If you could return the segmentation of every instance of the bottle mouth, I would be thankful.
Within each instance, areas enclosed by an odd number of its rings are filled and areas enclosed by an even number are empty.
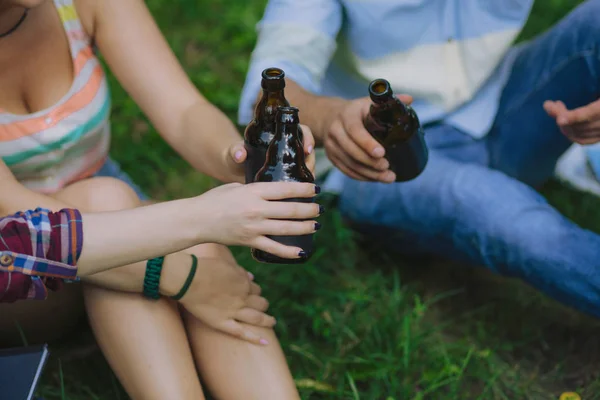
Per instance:
[[[298,115],[299,113],[299,109],[295,107],[289,106],[284,107],[278,107],[277,112],[277,120],[283,123],[299,123],[299,119]]]
[[[271,67],[263,70],[262,75],[262,80],[261,85],[263,89],[273,90],[277,90],[285,88],[285,74],[283,70],[275,67]]]
[[[384,79],[377,79],[372,81],[369,85],[369,95],[373,102],[378,103],[384,102],[388,98],[392,96],[393,94],[390,83]]]

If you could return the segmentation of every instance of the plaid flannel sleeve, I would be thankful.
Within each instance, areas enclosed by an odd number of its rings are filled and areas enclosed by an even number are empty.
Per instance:
[[[0,219],[0,302],[12,302],[22,299],[46,299],[49,290],[58,290],[62,285],[64,280],[76,279],[77,273],[76,263],[80,256],[83,243],[82,217],[78,210],[70,209],[64,209],[55,213],[42,208],[18,213]]]

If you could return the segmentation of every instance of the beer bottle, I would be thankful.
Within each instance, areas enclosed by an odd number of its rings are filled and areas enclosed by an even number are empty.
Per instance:
[[[259,169],[261,169],[265,162],[266,151],[275,133],[275,115],[278,107],[286,106],[290,105],[284,95],[285,80],[284,79],[284,71],[278,68],[267,68],[262,73],[262,80],[261,84],[263,91],[262,97],[256,105],[253,119],[246,128],[244,134],[245,148],[247,152],[247,158],[245,164],[245,179],[246,183],[250,183],[254,181],[255,176]]]
[[[294,107],[279,107],[276,116],[276,133],[267,150],[265,164],[255,176],[255,182],[278,182],[282,181],[295,182],[305,182],[314,183],[314,177],[306,165],[303,147],[299,137],[300,131],[299,124],[298,109]],[[260,250],[252,249],[252,255],[258,261],[267,263],[288,264],[297,264],[304,263],[313,254],[313,234],[297,236],[269,236],[273,240],[286,245],[300,247],[306,255],[299,259],[284,259]],[[283,201],[313,203],[313,198],[291,198]]]
[[[411,107],[401,102],[394,94],[388,81],[384,79],[376,79],[369,84],[369,92],[372,103],[369,113],[364,122],[365,127],[371,134],[385,149],[385,157],[389,162],[390,168],[396,175],[396,182],[408,181],[417,177],[424,169],[428,160],[428,150],[424,140],[424,134],[416,113]]]

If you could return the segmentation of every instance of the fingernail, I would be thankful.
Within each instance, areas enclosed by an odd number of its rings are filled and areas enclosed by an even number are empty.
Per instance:
[[[378,147],[373,150],[372,155],[375,157],[383,157],[385,153],[385,151],[382,147]]]
[[[260,339],[259,343],[263,345],[267,345],[270,343],[265,339]]]
[[[319,215],[323,214],[325,211],[325,207],[323,205],[319,205]]]
[[[320,229],[321,229],[321,224],[319,222],[315,222],[314,230],[317,231]]]
[[[234,156],[236,160],[240,160],[242,156],[243,152],[240,150],[238,150],[235,154]]]
[[[315,185],[315,193],[317,194],[321,193],[321,187],[317,185]]]
[[[395,173],[391,172],[387,172],[384,176],[384,180],[389,183],[393,183],[395,181],[396,177]]]
[[[254,280],[254,275],[250,272],[248,272],[248,277],[249,275],[250,280]]]
[[[307,255],[305,251],[304,252],[303,250],[299,252],[298,255],[301,258],[306,258]]]
[[[313,146],[311,145],[309,145],[308,150],[308,154],[312,154],[313,150]]]

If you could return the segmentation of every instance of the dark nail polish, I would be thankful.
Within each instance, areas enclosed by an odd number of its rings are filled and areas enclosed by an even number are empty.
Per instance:
[[[315,231],[317,231],[321,228],[321,224],[319,222],[315,222],[315,226],[314,227]]]
[[[324,213],[325,211],[325,209],[323,205],[319,205],[319,213],[320,215]]]
[[[306,252],[304,251],[300,251],[298,254],[300,258],[306,258],[307,256]]]
[[[315,192],[316,194],[320,194],[321,192],[321,187],[317,185],[315,187]]]

